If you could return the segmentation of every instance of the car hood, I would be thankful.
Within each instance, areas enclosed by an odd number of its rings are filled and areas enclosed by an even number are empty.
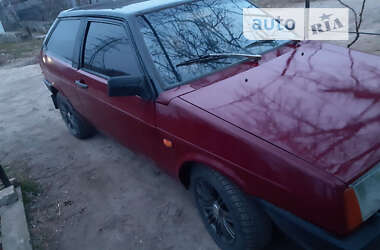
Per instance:
[[[315,166],[323,169],[347,183],[351,182],[377,163],[380,159],[380,57],[367,54],[332,45],[315,42],[307,42],[280,56],[270,60],[260,62],[260,65],[221,81],[201,88],[180,97],[186,101],[198,107],[303,159]]]

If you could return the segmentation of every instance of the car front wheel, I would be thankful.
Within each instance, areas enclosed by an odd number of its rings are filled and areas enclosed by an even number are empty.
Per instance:
[[[270,243],[272,235],[272,226],[269,218],[263,211],[249,200],[246,196],[235,184],[219,173],[213,170],[203,167],[197,167],[192,169],[191,180],[191,189],[194,196],[196,205],[199,211],[201,217],[208,231],[220,248],[224,250],[255,250],[262,249]]]

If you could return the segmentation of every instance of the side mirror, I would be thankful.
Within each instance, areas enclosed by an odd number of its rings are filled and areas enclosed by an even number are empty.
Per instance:
[[[141,96],[143,95],[145,78],[143,77],[120,76],[119,76],[117,77],[113,77],[108,80],[108,95],[111,97],[132,96]]]

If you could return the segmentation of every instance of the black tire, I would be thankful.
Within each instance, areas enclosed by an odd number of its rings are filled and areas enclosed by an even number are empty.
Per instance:
[[[79,139],[86,139],[92,137],[95,133],[95,129],[82,117],[79,114],[73,107],[67,98],[62,95],[61,93],[57,93],[57,104],[61,114],[62,118],[66,125],[72,135]]]
[[[199,213],[208,231],[219,247],[223,250],[255,250],[262,249],[268,245],[272,238],[272,225],[270,219],[260,208],[247,198],[247,197],[237,186],[224,176],[214,170],[204,167],[195,167],[191,173],[191,187]]]

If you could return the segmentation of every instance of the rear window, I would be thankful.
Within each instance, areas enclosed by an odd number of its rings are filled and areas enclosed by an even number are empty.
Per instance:
[[[80,19],[69,19],[67,20],[63,20],[59,21],[50,38],[47,44],[47,51],[60,58],[67,60],[71,62],[73,58],[73,52],[74,50],[76,37],[80,27]]]

